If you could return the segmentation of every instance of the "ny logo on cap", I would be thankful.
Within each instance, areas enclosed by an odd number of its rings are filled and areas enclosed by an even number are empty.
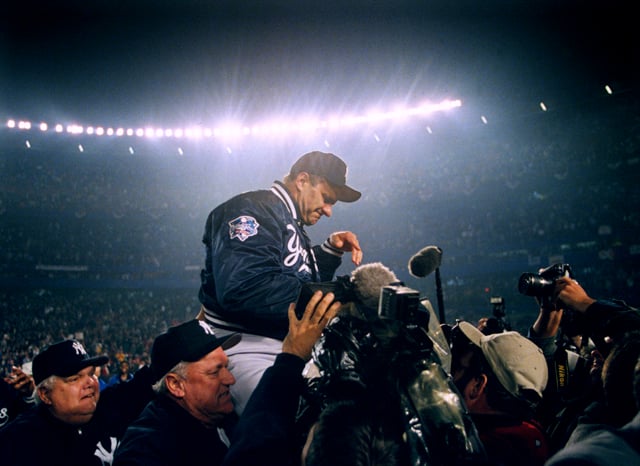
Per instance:
[[[76,352],[76,354],[85,355],[87,354],[85,349],[81,343],[76,341],[72,345]]]
[[[210,327],[211,326],[204,321],[200,320],[198,322],[199,324],[203,329],[206,334],[215,335],[215,334],[214,330]]]

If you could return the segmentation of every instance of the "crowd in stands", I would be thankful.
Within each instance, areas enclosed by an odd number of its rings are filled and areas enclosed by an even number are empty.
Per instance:
[[[191,292],[182,290],[88,289],[26,289],[17,291],[3,290],[1,294],[2,336],[0,343],[0,353],[3,377],[10,373],[12,366],[20,366],[31,361],[45,347],[57,341],[67,338],[80,339],[92,353],[109,356],[110,362],[102,377],[107,384],[111,376],[119,372],[121,362],[126,361],[132,373],[141,365],[148,362],[152,339],[171,325],[196,316],[199,309],[196,296]]]

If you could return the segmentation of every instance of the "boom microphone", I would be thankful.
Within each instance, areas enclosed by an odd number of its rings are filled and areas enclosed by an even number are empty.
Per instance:
[[[352,272],[351,279],[355,289],[355,293],[365,306],[372,309],[377,308],[382,287],[390,285],[400,281],[391,270],[379,262],[375,262],[361,265]]]
[[[442,254],[442,249],[436,246],[427,246],[411,257],[408,264],[409,271],[411,275],[417,278],[422,278],[428,276],[441,266]]]

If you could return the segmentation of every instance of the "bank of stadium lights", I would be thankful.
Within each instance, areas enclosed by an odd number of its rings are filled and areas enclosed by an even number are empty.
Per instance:
[[[449,110],[462,106],[462,101],[458,100],[445,100],[436,104],[428,103],[415,107],[399,107],[389,111],[373,111],[363,115],[338,116],[325,119],[308,118],[288,121],[275,121],[249,126],[236,123],[230,123],[211,128],[198,126],[182,128],[163,128],[147,126],[134,128],[93,126],[84,126],[76,124],[64,125],[60,123],[51,126],[46,122],[42,122],[36,125],[42,133],[52,132],[60,134],[102,136],[153,138],[187,138],[191,139],[212,138],[230,139],[249,136],[276,136],[294,133],[305,133],[323,129],[338,130],[352,127],[357,125],[372,124],[392,120],[399,120],[411,117],[424,116],[436,112]],[[27,131],[31,131],[33,126],[31,121],[9,119],[6,124],[7,128]]]

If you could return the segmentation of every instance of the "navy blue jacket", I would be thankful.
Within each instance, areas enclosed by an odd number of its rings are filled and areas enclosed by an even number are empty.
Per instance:
[[[280,353],[272,366],[265,371],[238,423],[231,439],[231,446],[221,466],[243,466],[253,464],[264,466],[276,466],[299,465],[302,446],[296,428],[296,414],[301,396],[306,386],[305,380],[302,374],[305,364],[301,358],[292,354]]]
[[[22,392],[18,390],[8,383],[2,378],[0,378],[0,428],[7,424],[18,416],[22,412],[32,407],[35,403],[31,397],[25,397]]]
[[[185,465],[194,466],[212,466],[219,465],[227,451],[228,447],[221,437],[218,429],[207,428],[200,422],[174,401],[163,395],[159,395],[156,399],[149,403],[140,416],[127,430],[116,452],[113,466],[181,466]]]
[[[313,247],[303,228],[297,208],[290,195],[282,183],[275,181],[270,190],[258,190],[237,195],[214,209],[208,216],[203,237],[206,248],[206,262],[201,274],[200,300],[206,310],[205,317],[214,326],[231,330],[283,339],[289,329],[287,312],[289,304],[296,301],[301,284],[310,281],[330,281],[341,262],[342,252],[331,247],[328,241]]]

